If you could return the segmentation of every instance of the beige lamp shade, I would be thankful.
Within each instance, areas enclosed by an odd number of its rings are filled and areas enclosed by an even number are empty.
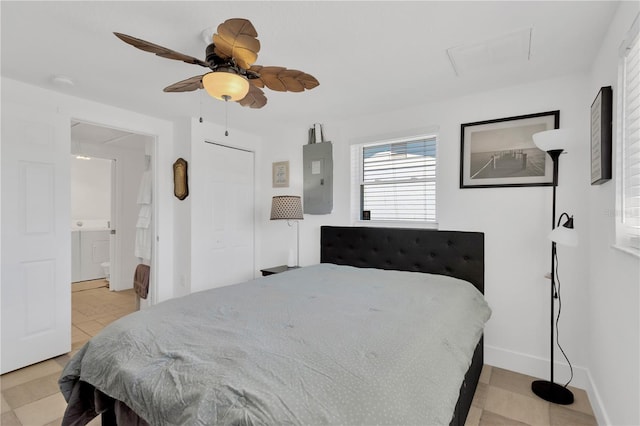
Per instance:
[[[277,220],[282,219],[285,220],[303,220],[303,213],[301,200],[301,196],[284,195],[282,196],[274,196],[272,199],[271,213],[270,220]]]
[[[249,90],[249,81],[244,77],[237,74],[231,70],[224,70],[223,69],[205,74],[202,78],[202,84],[209,95],[217,99],[222,100],[237,101],[243,99],[247,94]]]

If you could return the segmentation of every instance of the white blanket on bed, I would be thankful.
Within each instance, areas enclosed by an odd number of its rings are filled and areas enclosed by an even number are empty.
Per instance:
[[[321,264],[171,300],[123,318],[110,325],[83,347],[64,369],[60,386],[67,398],[74,383],[80,380],[125,403],[152,425],[268,424],[413,425],[449,425],[463,378],[490,311],[481,293],[469,283],[449,277],[420,273],[376,270]]]

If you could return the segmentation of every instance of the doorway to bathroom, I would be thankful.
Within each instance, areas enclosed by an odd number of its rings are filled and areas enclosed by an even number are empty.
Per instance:
[[[155,139],[149,136],[86,122],[71,120],[71,173],[72,295],[72,348],[78,347],[112,321],[137,309],[140,303],[133,289],[133,278],[137,264],[144,263],[150,265],[152,261],[150,249],[151,241],[144,242],[141,237],[154,238],[152,225],[154,218],[146,216],[141,220],[142,211],[151,212],[153,179],[151,173]]]
[[[76,291],[109,286],[111,263],[111,259],[117,260],[111,253],[111,247],[115,245],[110,242],[113,190],[112,192],[115,163],[115,159],[104,159],[87,155],[79,144],[76,154],[72,154],[70,175],[71,187],[71,265],[72,291]]]
[[[108,278],[110,290],[117,291],[133,288],[133,277],[137,265],[141,263],[151,264],[151,254],[140,254],[139,245],[150,246],[150,242],[141,241],[138,225],[141,209],[140,190],[145,176],[151,176],[154,137],[81,121],[71,120],[71,152],[72,156],[71,185],[71,230],[77,229],[85,244],[80,244],[80,258],[79,266],[72,265],[72,271],[76,272],[73,282],[99,278]],[[150,218],[145,223],[151,231],[154,219]],[[144,203],[153,203],[152,197],[145,197]],[[146,238],[153,238],[152,232],[145,232]]]

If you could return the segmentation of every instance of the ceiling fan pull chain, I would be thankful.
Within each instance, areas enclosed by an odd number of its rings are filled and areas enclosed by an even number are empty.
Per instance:
[[[199,122],[202,123],[203,123],[202,111],[203,109],[202,107],[203,103],[202,98],[203,100],[204,92],[201,92],[200,101],[200,115]]]
[[[225,136],[227,136],[229,135],[228,130],[228,102],[230,98],[231,97],[227,95],[223,95],[223,99],[225,100]]]

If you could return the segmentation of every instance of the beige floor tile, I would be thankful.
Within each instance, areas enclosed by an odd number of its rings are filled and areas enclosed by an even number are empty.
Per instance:
[[[465,422],[465,426],[479,426],[480,422],[480,419],[482,415],[482,409],[479,408],[474,406],[471,406]]]
[[[72,355],[71,354],[73,353],[69,353],[57,357],[53,359],[56,362],[64,368],[70,359],[71,359]]]
[[[491,385],[502,389],[517,393],[524,396],[535,397],[535,395],[531,389],[531,383],[537,379],[531,376],[520,374],[514,374],[513,372],[497,367],[493,367],[490,380]]]
[[[486,410],[485,409],[482,413],[479,424],[479,426],[530,426],[525,423],[520,422],[497,414]],[[540,425],[534,425],[537,426],[542,426]]]
[[[530,397],[506,390],[490,385],[487,391],[487,396],[484,409],[493,413],[531,425],[544,425],[549,424],[549,403],[541,400],[535,397]]]
[[[75,326],[72,326],[72,343],[83,342],[89,340],[91,336]]]
[[[41,378],[7,389],[3,391],[3,396],[9,404],[14,410],[18,408],[48,396],[53,395],[59,392],[58,381],[60,374],[55,372],[54,374]]]
[[[22,426],[22,424],[13,411],[9,411],[2,414],[0,418],[0,425],[5,426]]]
[[[75,326],[85,333],[91,336],[95,336],[96,334],[104,328],[104,324],[101,323],[94,320],[84,322],[80,323],[76,323]]]
[[[5,400],[4,395],[2,395],[1,400],[1,409],[0,413],[4,413],[10,411],[11,411],[11,407],[7,401]]]
[[[486,398],[489,385],[484,383],[480,382],[477,387],[472,401],[472,405],[478,408],[483,409],[486,403]]]
[[[479,380],[482,383],[489,384],[493,367],[485,364],[483,366]]]
[[[594,415],[588,396],[585,390],[576,388],[570,386],[569,388],[574,395],[574,403],[566,407],[573,410],[581,412],[591,416],[595,416]]]
[[[572,406],[563,406],[554,404],[550,404],[550,426],[557,426],[567,425],[576,426],[598,426],[594,416],[568,408]]]
[[[14,410],[14,412],[23,425],[36,426],[40,426],[45,425],[63,416],[67,404],[61,393],[57,393],[57,394],[44,398]]]
[[[89,317],[83,314],[76,309],[72,309],[72,324],[89,321],[90,319]]]
[[[54,373],[58,373],[63,369],[58,363],[53,360],[48,360],[43,362],[30,366],[2,375],[0,381],[2,390],[4,390]]]
[[[109,315],[95,318],[95,322],[96,321],[104,326],[111,324],[111,323],[125,315],[118,315],[112,314],[114,315]]]

